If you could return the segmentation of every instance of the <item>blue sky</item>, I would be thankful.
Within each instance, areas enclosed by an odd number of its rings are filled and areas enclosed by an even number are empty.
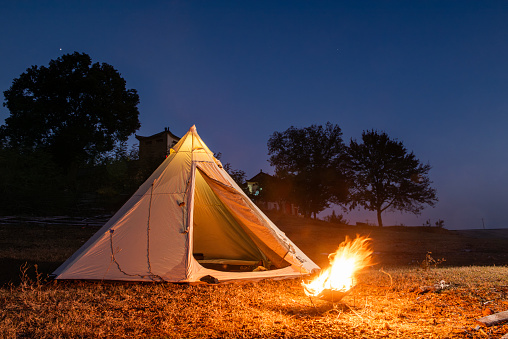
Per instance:
[[[260,170],[273,172],[267,161],[267,140],[274,131],[283,131],[292,125],[300,127],[331,122],[341,126],[345,141],[360,138],[363,130],[378,129],[399,140],[423,162],[433,167],[430,173],[440,200],[435,208],[428,208],[418,217],[397,212],[384,215],[384,224],[422,225],[426,220],[444,219],[447,229],[481,228],[483,219],[487,228],[507,227],[508,179],[508,1],[137,1],[26,1],[0,2],[0,30],[3,34],[0,46],[0,91],[8,89],[13,79],[32,65],[46,65],[63,54],[76,51],[88,53],[94,62],[105,62],[114,66],[127,81],[127,87],[139,90],[141,128],[136,134],[151,135],[168,127],[177,135],[182,135],[194,124],[211,150],[223,153],[222,160],[252,176]],[[351,221],[376,221],[374,213],[359,211],[345,216]],[[0,107],[0,123],[10,114],[5,107]]]

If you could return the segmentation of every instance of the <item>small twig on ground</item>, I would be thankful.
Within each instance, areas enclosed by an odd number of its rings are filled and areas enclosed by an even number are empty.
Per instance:
[[[312,306],[315,308],[313,309],[317,309],[315,305],[312,300],[311,296],[308,296]]]
[[[390,280],[390,286],[389,286],[390,288],[393,284],[393,280],[391,275],[385,271],[384,270],[382,267],[379,271],[389,276]]]
[[[349,306],[345,304],[345,306],[346,306],[356,315],[362,320],[362,322],[364,321],[363,317],[353,309]]]

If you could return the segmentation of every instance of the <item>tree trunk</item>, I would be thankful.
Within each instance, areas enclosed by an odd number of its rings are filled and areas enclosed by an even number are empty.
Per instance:
[[[383,226],[381,214],[382,213],[381,209],[378,209],[377,212],[378,226],[381,227]]]

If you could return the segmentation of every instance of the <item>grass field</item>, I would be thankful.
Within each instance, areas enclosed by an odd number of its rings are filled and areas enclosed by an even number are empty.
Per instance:
[[[361,273],[351,294],[343,298],[340,303],[332,303],[305,296],[298,280],[270,281],[195,286],[166,283],[141,284],[131,283],[50,281],[45,278],[96,231],[97,227],[13,225],[0,225],[0,338],[92,338],[101,337],[122,338],[143,337],[166,338],[248,338],[253,337],[290,338],[498,338],[508,332],[508,324],[482,328],[475,320],[486,314],[508,310],[508,248],[505,230],[451,231],[437,228],[373,227],[348,227],[272,214],[271,219],[305,252],[320,266],[327,265],[327,254],[335,250],[345,236],[368,235],[373,239],[374,260],[377,264]],[[432,258],[447,260],[435,266],[426,257],[429,251]]]

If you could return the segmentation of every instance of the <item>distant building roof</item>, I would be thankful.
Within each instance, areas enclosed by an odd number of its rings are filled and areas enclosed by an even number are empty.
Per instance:
[[[144,161],[145,160],[158,159],[162,161],[170,154],[170,150],[181,138],[176,136],[171,132],[167,126],[162,132],[155,134],[151,136],[144,136],[134,135],[139,142],[139,159]]]
[[[246,181],[249,182],[257,182],[264,181],[268,180],[273,179],[273,176],[269,174],[265,173],[261,170],[260,171],[260,172],[250,179]]]
[[[143,141],[143,140],[155,138],[160,137],[166,134],[173,139],[179,140],[181,138],[175,135],[170,131],[168,127],[165,127],[164,131],[158,133],[151,136],[140,136],[136,134],[135,136],[139,141]]]

